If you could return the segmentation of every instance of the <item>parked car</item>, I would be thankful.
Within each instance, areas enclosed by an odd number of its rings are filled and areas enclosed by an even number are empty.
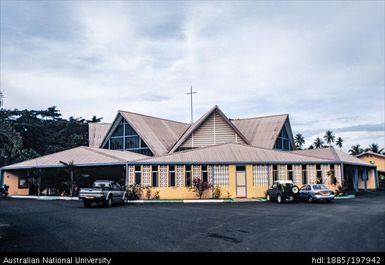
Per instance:
[[[5,184],[4,185],[0,187],[0,198],[6,198],[8,196],[8,192],[9,186]]]
[[[290,180],[282,180],[278,181],[274,181],[273,185],[267,190],[266,197],[267,201],[275,201],[279,203],[290,201],[292,202],[301,200],[300,199],[299,194],[299,188]]]
[[[102,204],[106,207],[111,207],[114,202],[124,203],[128,203],[128,196],[125,187],[120,186],[117,182],[113,181],[105,180],[96,180],[93,184],[91,188],[84,188],[80,189],[79,194],[79,199],[83,199],[84,207],[89,208],[93,203],[97,203]]]
[[[302,200],[310,202],[317,201],[322,201],[331,202],[335,197],[334,193],[323,184],[307,184],[309,185],[305,185],[300,189],[299,193]]]

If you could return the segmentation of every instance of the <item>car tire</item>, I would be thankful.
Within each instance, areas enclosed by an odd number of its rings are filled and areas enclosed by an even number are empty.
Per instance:
[[[311,203],[314,201],[312,196],[309,196],[307,200],[310,204]]]
[[[281,204],[282,202],[283,204],[283,199],[281,195],[279,193],[277,196],[277,203]]]
[[[90,208],[92,203],[92,202],[85,200],[83,202],[85,208]]]
[[[104,201],[104,206],[108,208],[112,206],[112,198],[110,195],[107,199],[107,200]]]
[[[273,201],[272,200],[270,195],[268,193],[266,196],[266,200],[269,202]]]

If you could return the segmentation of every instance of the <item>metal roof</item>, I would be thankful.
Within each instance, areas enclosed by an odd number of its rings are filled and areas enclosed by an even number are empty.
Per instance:
[[[75,148],[51,154],[3,167],[2,170],[12,169],[27,168],[40,167],[38,168],[51,167],[59,167],[63,165],[59,162],[62,161],[66,163],[73,161],[75,165],[81,165],[83,166],[88,164],[92,165],[99,164],[103,164],[126,163],[126,162],[141,159],[147,158],[149,157],[141,154],[125,151],[121,151],[93,148],[84,146],[80,146]]]
[[[329,148],[320,148],[314,149],[300,150],[292,151],[292,154],[293,153],[306,156],[319,158],[333,160],[348,164],[353,164],[373,167],[373,165],[365,162],[362,160],[336,149],[332,147],[327,147]]]
[[[252,163],[254,162],[263,163],[261,162],[271,163],[275,162],[282,163],[308,163],[313,162],[315,163],[330,162],[330,160],[317,158],[295,154],[291,152],[266,149],[243,144],[231,143],[224,144],[200,148],[184,151],[174,153],[158,157],[143,159],[135,162],[138,163],[212,163],[237,163],[248,162]]]
[[[180,145],[184,143],[189,136],[197,129],[198,129],[201,124],[213,113],[216,111],[225,121],[238,135],[240,137],[247,143],[249,143],[249,142],[246,138],[238,129],[234,124],[230,122],[230,121],[226,116],[219,108],[216,104],[213,108],[212,108],[202,116],[188,128],[176,143],[170,151],[170,153],[176,152],[175,151]]]
[[[89,147],[99,147],[104,139],[108,131],[111,126],[111,123],[90,123],[88,124],[89,138]]]
[[[385,158],[385,155],[378,153],[376,153],[371,151],[367,151],[365,152],[364,152],[356,156],[356,157],[360,157],[366,155],[371,155],[383,158]]]
[[[277,138],[288,117],[288,114],[284,114],[280,115],[276,115],[260,117],[251,118],[243,119],[229,119],[239,130],[247,139],[251,145],[259,147],[272,149],[274,146]]]
[[[151,150],[155,156],[163,155],[168,153],[173,146],[187,129],[189,126],[189,124],[184,123],[140,114],[129,112],[123,111],[119,111],[119,112],[140,136],[143,140],[148,146]]]

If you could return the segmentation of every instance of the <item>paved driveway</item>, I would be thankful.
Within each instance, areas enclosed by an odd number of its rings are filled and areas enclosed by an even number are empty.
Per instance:
[[[385,192],[378,192],[373,194],[361,196],[355,199],[335,201],[331,204],[310,204],[304,203],[279,205],[271,203],[173,204],[133,204],[109,208],[98,208],[84,209],[81,201],[42,201],[23,199],[12,199],[0,200],[0,252],[5,251],[334,251],[385,251]]]

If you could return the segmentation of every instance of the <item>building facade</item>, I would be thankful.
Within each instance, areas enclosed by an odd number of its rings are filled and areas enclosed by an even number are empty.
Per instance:
[[[76,187],[83,187],[89,185],[96,179],[114,179],[125,185],[137,184],[149,190],[150,198],[158,192],[161,199],[192,199],[197,197],[191,189],[194,179],[198,178],[220,189],[222,198],[249,198],[264,197],[267,189],[276,180],[291,180],[298,186],[314,183],[324,183],[334,190],[344,185],[354,191],[362,189],[376,189],[378,186],[376,166],[332,148],[308,150],[294,150],[294,141],[288,114],[242,119],[230,119],[215,105],[193,124],[188,124],[119,110],[112,124],[91,124],[89,128],[90,146],[76,148],[7,166],[1,169],[2,181],[10,186],[10,193],[16,195],[60,193],[65,195],[70,171],[75,176],[71,183],[76,182]],[[207,191],[202,197],[212,198],[212,191]],[[64,162],[72,161],[70,168]]]

